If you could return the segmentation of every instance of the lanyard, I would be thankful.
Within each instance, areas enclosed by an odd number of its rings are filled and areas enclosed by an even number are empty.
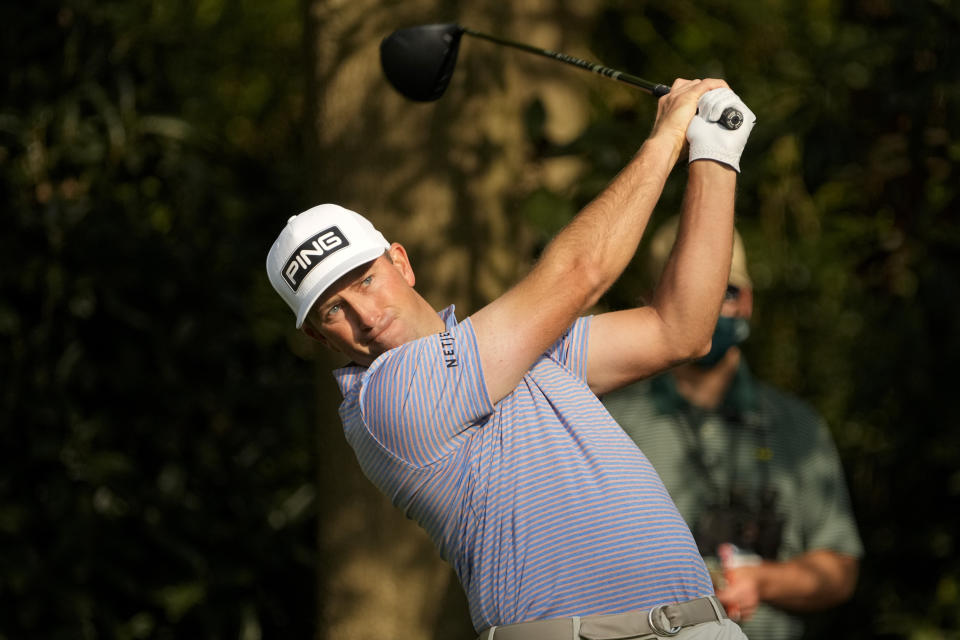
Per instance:
[[[759,466],[759,480],[756,493],[757,500],[756,507],[772,499],[770,464],[774,455],[770,446],[770,430],[769,421],[763,411],[745,413],[737,415],[725,415],[719,412],[710,412],[686,403],[676,414],[687,448],[687,457],[701,473],[707,484],[708,489],[714,496],[715,504],[731,504],[734,499],[734,494],[739,491],[737,479],[740,455],[738,449],[742,437],[753,432],[757,445],[754,451],[754,459]],[[724,433],[728,438],[727,448],[728,462],[726,492],[722,487],[717,476],[723,464],[712,467],[705,460],[702,436],[702,429],[707,417],[710,413],[714,413],[725,425]]]

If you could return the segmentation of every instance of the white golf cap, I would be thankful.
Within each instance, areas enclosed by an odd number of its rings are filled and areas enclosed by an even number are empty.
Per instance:
[[[349,271],[381,256],[390,246],[382,234],[363,216],[334,204],[322,204],[291,217],[272,246],[267,256],[266,267],[271,284],[296,314],[296,327],[300,328],[312,306],[328,287]]]

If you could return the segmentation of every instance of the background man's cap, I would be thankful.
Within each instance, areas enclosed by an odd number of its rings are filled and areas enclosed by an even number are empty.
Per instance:
[[[650,271],[650,276],[654,281],[658,280],[677,236],[679,224],[679,216],[675,216],[663,223],[658,229],[651,240],[648,263]],[[734,239],[731,268],[728,283],[734,286],[752,288],[752,283],[748,271],[744,244],[739,233],[734,229]]]
[[[290,218],[268,253],[266,267],[271,284],[296,314],[296,328],[301,327],[311,307],[329,286],[348,272],[381,256],[390,246],[382,234],[365,218],[359,214],[334,204],[321,204]]]

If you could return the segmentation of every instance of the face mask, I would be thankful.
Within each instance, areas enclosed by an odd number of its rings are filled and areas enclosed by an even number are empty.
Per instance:
[[[741,343],[749,336],[750,330],[748,320],[742,317],[731,317],[719,316],[717,324],[712,339],[712,344],[709,353],[695,362],[697,365],[707,368],[715,366],[723,357],[730,348]]]

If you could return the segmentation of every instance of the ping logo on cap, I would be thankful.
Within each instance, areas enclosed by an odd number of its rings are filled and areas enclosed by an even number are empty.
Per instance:
[[[346,247],[350,244],[338,227],[334,226],[321,231],[305,241],[295,250],[284,266],[282,273],[284,279],[291,287],[296,292],[302,282],[314,267],[318,265],[331,254]]]

